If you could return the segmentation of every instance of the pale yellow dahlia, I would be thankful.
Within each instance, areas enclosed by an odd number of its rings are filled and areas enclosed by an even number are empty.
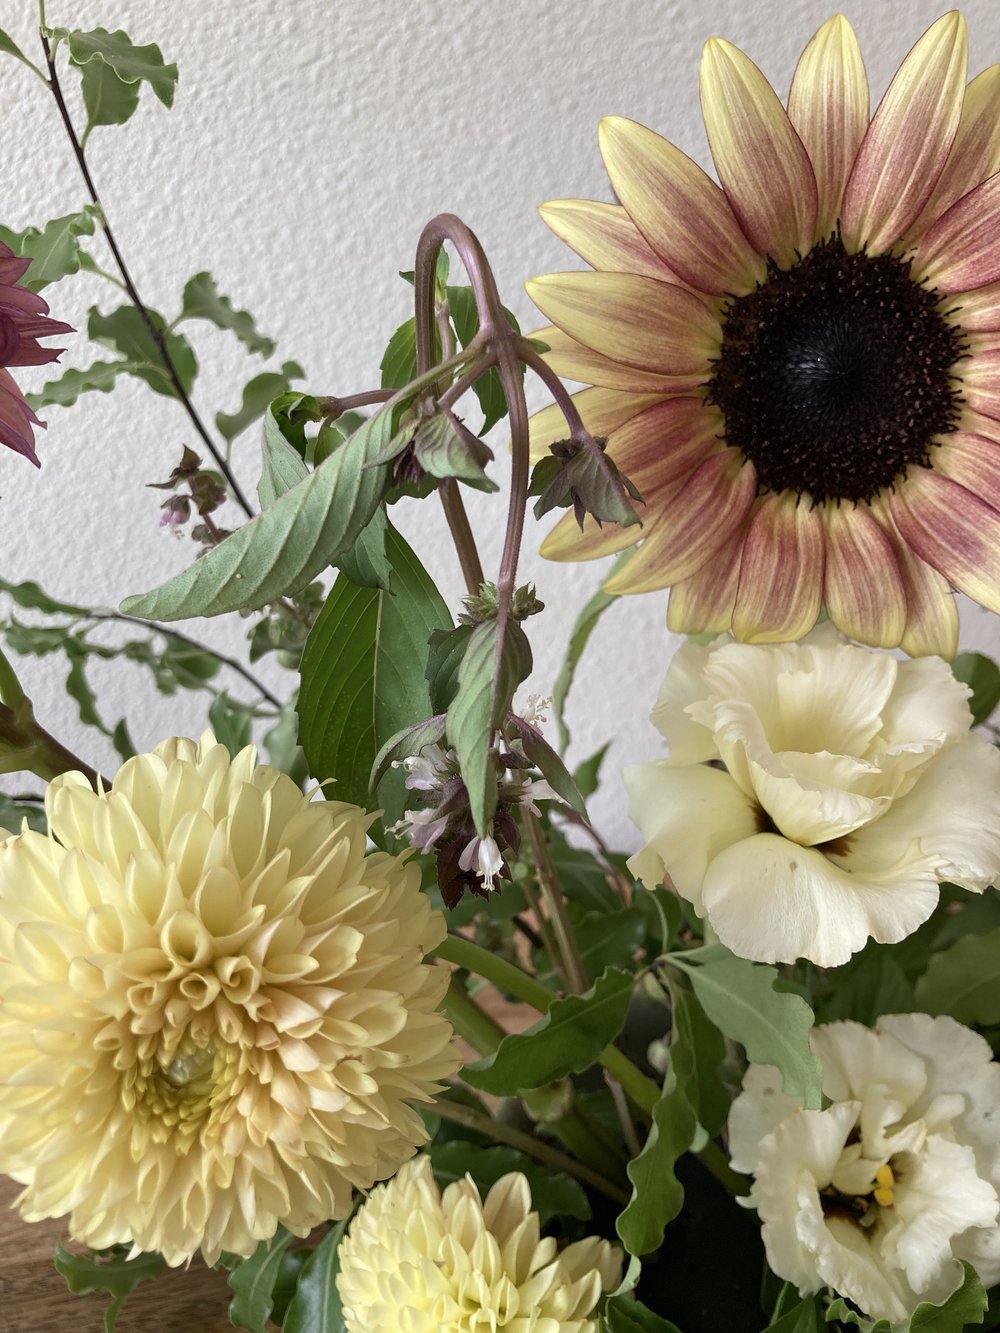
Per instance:
[[[520,1172],[501,1177],[483,1199],[469,1176],[440,1191],[434,1179],[430,1159],[422,1155],[404,1165],[393,1180],[375,1190],[359,1212],[339,1248],[340,1265],[337,1280],[347,1333],[521,1333],[597,1333],[596,1307],[603,1292],[615,1289],[621,1279],[621,1250],[607,1241],[592,1236],[559,1250],[555,1238],[540,1238],[539,1215],[531,1210],[530,1185]]]
[[[27,831],[0,844],[0,1169],[26,1186],[17,1203],[27,1221],[68,1214],[70,1235],[94,1247],[130,1242],[179,1265],[200,1248],[211,1264],[223,1250],[246,1255],[281,1224],[301,1236],[322,1220],[349,1215],[353,1192],[391,1175],[427,1136],[411,1100],[427,1102],[458,1064],[449,1023],[435,1011],[449,982],[447,969],[423,961],[445,934],[443,919],[420,892],[417,868],[380,852],[365,854],[369,816],[353,805],[305,798],[291,780],[271,767],[256,767],[252,746],[234,759],[207,732],[199,743],[174,738],[123,765],[110,790],[96,795],[80,774],[68,773],[50,783],[46,797],[50,836]]]
[[[558,373],[593,386],[576,396],[585,424],[644,495],[643,527],[577,529],[572,515],[563,519],[542,548],[552,559],[587,559],[642,544],[606,587],[621,594],[672,586],[668,623],[677,632],[732,630],[743,641],[789,641],[809,631],[824,603],[835,625],[863,643],[952,656],[958,629],[951,584],[1000,612],[1000,226],[1000,64],[966,84],[966,27],[955,11],[937,20],[907,56],[871,120],[866,76],[854,32],[841,15],[825,23],[806,48],[793,77],[787,111],[756,66],[731,44],[713,37],[705,47],[701,73],[702,109],[721,188],[680,150],[639,124],[613,116],[600,125],[601,150],[620,206],[567,199],[543,206],[546,222],[597,271],[547,275],[529,284],[530,294],[554,326],[538,332]],[[534,420],[537,453],[567,433],[560,413],[549,408]]]

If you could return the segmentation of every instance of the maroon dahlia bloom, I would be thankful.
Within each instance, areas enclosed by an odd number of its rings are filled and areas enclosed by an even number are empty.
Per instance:
[[[34,444],[33,426],[44,426],[29,406],[7,367],[46,364],[57,359],[63,349],[44,348],[38,343],[39,338],[72,331],[71,326],[48,317],[48,305],[40,296],[18,284],[31,263],[30,259],[18,257],[0,241],[0,443],[26,457],[39,466]]]

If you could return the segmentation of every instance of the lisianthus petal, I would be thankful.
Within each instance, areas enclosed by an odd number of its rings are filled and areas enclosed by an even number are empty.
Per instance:
[[[759,643],[783,641],[802,637],[815,623],[821,606],[824,563],[824,545],[822,521],[817,510],[811,507],[809,499],[786,492],[766,496],[753,516],[744,546],[733,620],[733,632],[741,641]]]
[[[724,944],[743,958],[771,963],[807,958],[820,966],[837,966],[845,962],[872,937],[883,943],[894,943],[906,937],[929,917],[939,898],[938,886],[934,878],[907,878],[904,872],[895,879],[853,874],[835,864],[819,850],[802,846],[771,833],[762,833],[722,850],[709,864],[701,891],[705,913]]]
[[[631,870],[649,889],[658,885],[667,874],[680,894],[692,903],[699,915],[703,915],[701,888],[706,869],[721,850],[733,845],[734,852],[759,830],[757,808],[727,773],[703,765],[672,767],[668,760],[625,767],[622,775],[629,800],[629,815],[644,837],[647,845],[628,861]]]
[[[825,599],[828,614],[835,625],[856,641],[890,649],[899,644],[906,627],[906,600],[898,565],[889,540],[865,507],[827,504],[821,508],[826,540]]]
[[[643,371],[608,358],[578,342],[556,326],[551,325],[534,332],[531,336],[547,345],[548,350],[542,354],[545,361],[560,377],[586,384],[637,393],[688,393],[697,388],[705,380],[705,373],[701,371],[684,376],[666,376]]]
[[[724,542],[733,525],[741,522],[753,503],[757,486],[754,470],[736,450],[724,449],[705,459],[682,488],[670,497],[667,509],[632,560],[605,584],[606,590],[614,593],[646,591],[666,586],[688,577],[703,565]]]
[[[959,624],[955,599],[947,579],[914,552],[900,534],[885,499],[876,496],[870,507],[892,547],[906,599],[906,627],[899,645],[911,656],[938,655],[949,660],[957,653]]]
[[[675,279],[621,206],[586,200],[554,200],[539,207],[539,214],[551,230],[594,269],[640,274],[660,280]]]
[[[744,294],[765,277],[765,264],[746,239],[723,192],[700,167],[675,146],[642,125],[620,117],[606,117],[600,127],[601,150],[614,189],[637,226],[670,269],[696,289],[717,295]]]
[[[979,331],[994,332],[1000,329],[1000,282],[994,282],[971,291],[965,291],[953,297],[951,302],[941,303],[947,315],[958,322],[963,330],[975,332]]]
[[[915,222],[908,228],[907,241],[912,244],[954,203],[1000,168],[1000,138],[996,131],[1000,118],[1000,64],[995,64],[982,72],[969,84],[965,92],[961,116],[950,154],[931,194]]]
[[[891,799],[888,795],[869,797],[849,788],[863,784],[868,766],[847,755],[760,755],[761,763],[749,749],[747,769],[753,788],[774,825],[783,836],[805,846],[814,846],[841,838],[873,819],[886,808]]]
[[[737,48],[717,37],[706,42],[701,65],[701,105],[711,149],[720,179],[747,236],[760,252],[786,267],[811,248],[816,236],[817,206],[816,182],[809,156],[773,89],[755,64]]]
[[[1000,278],[1000,237],[997,226],[997,212],[1000,205],[1000,172],[971,190],[950,207],[924,235],[918,246],[913,265],[914,276],[945,293],[961,292],[990,284]]]
[[[964,488],[935,470],[913,469],[903,485],[890,497],[889,505],[901,535],[920,557],[936,568],[959,589],[989,609],[1000,612],[1000,513]]]
[[[815,172],[818,194],[817,234],[825,237],[835,226],[849,174],[869,121],[869,95],[867,78],[857,39],[850,24],[843,15],[837,15],[822,26],[806,47],[795,70],[788,101],[788,116],[807,150]]]
[[[749,512],[747,517],[704,565],[687,579],[679,581],[671,589],[668,605],[667,626],[673,633],[686,634],[718,633],[730,626],[735,604],[743,545],[749,524]]]
[[[620,425],[662,398],[662,394],[641,394],[595,386],[573,394],[573,402],[586,428],[594,436],[607,437]],[[569,431],[564,414],[558,404],[553,404],[532,415],[529,424],[530,455],[534,461],[546,456],[550,445],[569,438]]]
[[[996,509],[1000,511],[1000,443],[981,435],[970,432],[958,431],[948,435],[933,455],[934,468],[971,492]]]
[[[783,1090],[783,1075],[775,1066],[751,1063],[744,1074],[741,1093],[733,1101],[728,1120],[728,1142],[731,1166],[738,1172],[753,1173],[757,1170],[762,1140],[776,1129],[781,1122],[802,1107],[802,1098],[787,1096]]]
[[[688,640],[680,646],[671,659],[655,705],[650,714],[650,720],[668,743],[672,764],[696,764],[719,758],[719,752],[712,737],[711,728],[696,721],[690,716],[689,705],[704,697],[705,687],[702,675],[709,658],[709,647]]]
[[[543,276],[527,283],[528,295],[551,321],[561,327],[572,337],[604,355],[644,370],[673,375],[705,370],[707,361],[718,352],[721,334],[718,316],[705,302],[681,287],[634,274],[597,272],[573,272]]]
[[[921,211],[943,170],[957,130],[962,108],[967,58],[967,31],[963,17],[954,11],[937,20],[911,50],[885,93],[860,147],[845,192],[841,221],[844,242],[851,251],[865,246],[875,254],[888,249],[900,238]]]

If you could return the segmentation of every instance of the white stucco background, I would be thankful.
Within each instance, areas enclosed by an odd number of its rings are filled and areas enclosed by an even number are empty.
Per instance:
[[[181,68],[175,106],[168,112],[144,89],[139,110],[128,126],[96,129],[87,150],[107,211],[146,302],[172,317],[186,278],[203,269],[279,343],[271,364],[249,357],[232,338],[199,324],[186,325],[202,365],[194,396],[204,419],[238,406],[245,381],[289,357],[305,366],[309,391],[344,394],[375,386],[384,343],[408,313],[408,291],[396,273],[410,267],[421,224],[438,211],[456,211],[479,234],[496,272],[501,293],[527,329],[540,324],[522,290],[525,277],[579,265],[536,217],[536,204],[552,197],[610,198],[595,139],[599,117],[614,112],[646,122],[709,166],[697,95],[697,59],[706,36],[723,34],[749,52],[784,96],[800,49],[831,10],[825,0],[504,0],[421,0],[417,3],[235,0],[48,0],[48,22],[56,27],[123,27],[136,42],[154,42]],[[126,378],[111,396],[90,394],[71,409],[49,408],[40,473],[5,450],[0,458],[0,573],[10,581],[36,577],[55,596],[111,606],[162,581],[190,561],[194,547],[158,529],[160,493],[143,487],[168,475],[185,443],[198,444],[180,406]],[[675,643],[664,629],[666,594],[621,600],[604,618],[570,702],[574,760],[614,737],[605,790],[591,810],[612,841],[635,843],[614,774],[620,765],[659,752],[646,716]],[[5,56],[0,64],[0,221],[18,229],[79,208],[86,198],[52,100],[32,74]],[[546,693],[558,669],[573,619],[600,580],[599,565],[548,565],[534,554],[543,529],[529,518],[522,576],[533,579],[550,611],[530,624],[537,667],[529,687]],[[92,671],[108,721],[124,714],[139,747],[204,725],[207,694],[159,698],[141,673],[116,666]],[[908,47],[941,11],[940,0],[871,0],[845,6],[862,42],[874,98],[880,95]],[[113,753],[61,693],[61,662],[26,658],[18,662],[43,722],[90,762],[113,770]],[[463,590],[437,507],[428,502],[393,515],[455,605]],[[47,291],[55,315],[83,328],[89,305],[115,308],[117,292],[83,273]],[[969,0],[970,76],[1000,56],[1000,7],[995,0]],[[496,569],[503,526],[504,498],[467,494],[487,571]],[[30,0],[0,0],[0,26],[37,59],[36,8]],[[1000,638],[994,618],[964,602],[962,645],[996,651]],[[202,640],[236,652],[247,624],[233,616],[187,627]],[[257,432],[249,430],[237,440],[234,466],[249,493],[258,476]],[[71,340],[62,364],[83,366],[100,354],[81,336]],[[269,662],[260,673],[286,690],[294,679]],[[47,376],[44,370],[19,376],[31,388]],[[502,437],[498,439],[498,475],[506,468]]]

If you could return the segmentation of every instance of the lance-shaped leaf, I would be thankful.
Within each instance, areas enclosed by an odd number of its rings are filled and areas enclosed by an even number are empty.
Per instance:
[[[946,1013],[963,1023],[990,1026],[1000,1023],[1000,928],[982,934],[966,934],[949,948],[932,956],[927,970],[916,984],[916,1003],[919,1010],[934,1015]]]
[[[342,1328],[342,1308],[336,1281],[339,1270],[339,1246],[349,1223],[345,1220],[334,1225],[306,1261],[297,1282],[295,1291],[281,1325],[283,1333],[338,1333]]]
[[[717,1027],[709,1021],[702,1006],[694,995],[679,984],[671,987],[673,1031],[670,1049],[671,1060],[679,1083],[708,1136],[715,1136],[726,1122],[732,1098],[720,1077],[719,1069],[726,1056],[725,1039]]]
[[[543,1228],[554,1216],[566,1216],[585,1221],[591,1217],[591,1210],[585,1194],[578,1182],[566,1176],[552,1174],[517,1150],[504,1146],[484,1147],[466,1140],[451,1140],[432,1144],[428,1150],[437,1182],[443,1188],[470,1173],[484,1197],[494,1183],[508,1173],[519,1172],[527,1178],[530,1188],[533,1211],[538,1212]]]
[[[237,1327],[252,1333],[268,1333],[266,1325],[273,1309],[275,1285],[278,1279],[284,1253],[291,1240],[291,1235],[280,1227],[277,1235],[270,1241],[260,1243],[252,1255],[240,1261],[229,1275],[228,1282],[235,1294],[229,1309],[230,1320]]]
[[[31,68],[36,68],[6,31],[0,29],[0,53],[5,53],[13,56]]]
[[[590,1068],[622,1029],[635,982],[634,974],[609,967],[585,995],[572,995],[554,1001],[542,1019],[526,1032],[505,1036],[495,1052],[485,1060],[464,1066],[463,1079],[471,1086],[496,1095],[511,1095],[520,1089],[533,1089],[555,1080]]]
[[[206,320],[220,329],[231,331],[252,352],[267,357],[274,352],[275,342],[258,332],[252,315],[248,312],[235,309],[228,297],[220,293],[212,276],[207,272],[200,272],[190,279],[184,287],[182,311],[176,322],[192,319]]]
[[[683,1204],[684,1192],[675,1172],[675,1163],[692,1145],[698,1132],[698,1118],[672,1068],[668,1070],[661,1094],[653,1109],[653,1123],[641,1153],[629,1163],[628,1174],[633,1186],[632,1198],[616,1222],[617,1232],[629,1255],[640,1256],[656,1249],[662,1244],[665,1228],[679,1213]]]
[[[51,31],[55,42],[66,40],[71,63],[82,67],[93,61],[101,61],[124,84],[148,83],[159,100],[168,108],[172,105],[178,74],[176,63],[167,65],[158,46],[154,44],[135,45],[123,30],[110,31],[100,27],[88,32],[58,28]]]
[[[280,497],[308,476],[308,469],[300,453],[287,439],[279,426],[272,409],[268,408],[265,414],[262,447],[262,469],[257,491],[262,508],[268,508]]]
[[[414,460],[430,475],[439,479],[456,478],[473,488],[489,493],[499,491],[499,486],[484,473],[484,465],[493,459],[492,451],[451,412],[447,409],[424,419],[418,424],[412,442]]]
[[[588,601],[574,623],[563,664],[553,686],[553,714],[557,727],[560,747],[565,750],[569,742],[569,732],[564,719],[565,703],[574,679],[577,666],[582,657],[587,644],[605,610],[617,600],[616,596],[599,589]],[[635,552],[630,549],[619,556],[612,568],[612,574],[617,573],[621,567]]]
[[[243,391],[240,407],[233,413],[216,413],[215,423],[221,435],[230,442],[263,416],[268,405],[280,395],[289,391],[291,380],[303,378],[304,372],[302,367],[294,361],[286,361],[279,372],[271,371],[262,373],[248,382]]]
[[[436,632],[430,638],[426,673],[429,685],[432,708],[436,711],[446,711],[458,689],[458,670],[464,657],[473,629],[472,624],[461,624],[450,630]]]
[[[84,370],[69,368],[57,379],[47,382],[39,392],[25,395],[29,404],[34,409],[51,405],[72,406],[82,393],[95,391],[105,393],[112,392],[121,373],[136,373],[137,366],[127,361],[99,361]]]
[[[82,255],[79,237],[94,234],[96,221],[100,216],[100,209],[95,205],[87,205],[79,212],[53,219],[42,228],[30,227],[18,232],[0,225],[0,240],[21,257],[30,258],[32,262],[21,285],[35,292],[64,277],[80,271]]]
[[[522,718],[512,714],[507,720],[506,730],[519,738],[526,757],[538,768],[542,775],[559,797],[586,819],[587,815],[585,801],[573,778],[560,757],[548,743],[540,731]]]

